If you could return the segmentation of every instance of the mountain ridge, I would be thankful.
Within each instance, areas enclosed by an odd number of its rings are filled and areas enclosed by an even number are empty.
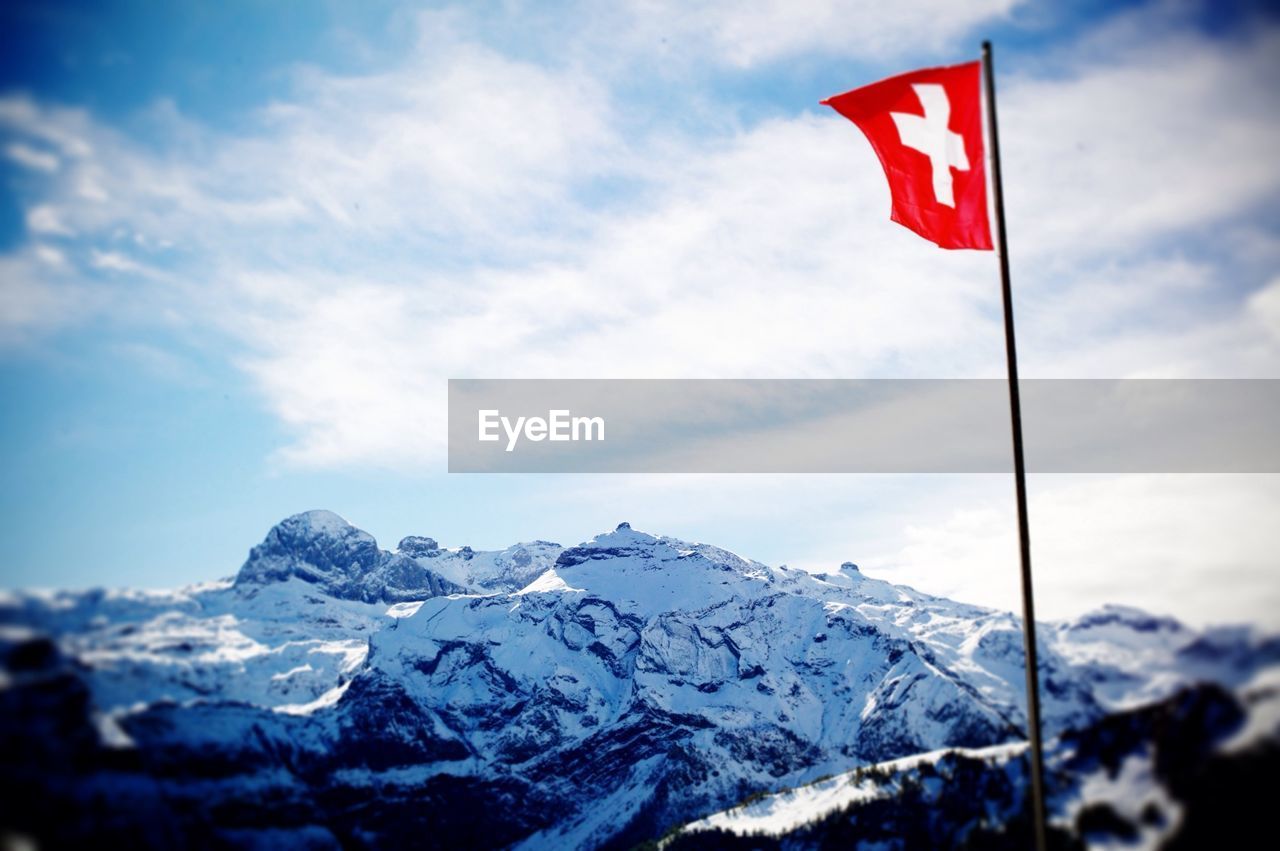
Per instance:
[[[765,565],[719,548],[640,532],[625,523],[572,548],[539,540],[496,551],[442,548],[432,539],[409,535],[391,552],[331,511],[293,515],[270,529],[233,580],[158,593],[88,591],[9,595],[0,602],[5,659],[52,653],[41,676],[9,665],[6,698],[19,715],[56,680],[67,727],[87,729],[74,758],[107,765],[91,777],[102,779],[125,753],[133,766],[125,784],[158,784],[179,809],[171,815],[178,830],[224,830],[216,813],[236,812],[236,837],[287,834],[351,845],[392,841],[429,828],[442,844],[519,844],[525,847],[622,847],[761,791],[802,784],[823,775],[945,747],[986,747],[1019,740],[1024,711],[1020,622],[1014,615],[937,597],[866,576],[849,562],[827,575]],[[1072,621],[1039,625],[1046,728],[1050,735],[1096,722],[1111,712],[1160,699],[1205,676],[1235,687],[1280,653],[1280,643],[1247,631],[1198,632],[1173,621],[1114,607]],[[443,827],[413,810],[425,797],[450,811]],[[80,795],[87,781],[63,778],[47,794]]]

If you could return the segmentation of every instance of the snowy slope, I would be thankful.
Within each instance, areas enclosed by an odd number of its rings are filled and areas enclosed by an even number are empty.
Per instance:
[[[712,814],[682,827],[682,833],[696,833],[711,830],[720,830],[742,836],[763,835],[780,837],[803,828],[807,824],[861,804],[893,796],[906,776],[918,780],[920,766],[936,766],[947,757],[961,756],[999,766],[1026,750],[1026,743],[1012,743],[974,749],[948,748],[888,761],[759,798],[730,809]]]
[[[1048,743],[1046,761],[1050,795],[1050,825],[1056,844],[1080,843],[1091,849],[1144,849],[1202,847],[1204,825],[1221,847],[1253,847],[1258,825],[1270,826],[1270,782],[1280,761],[1280,666],[1273,666],[1233,694],[1211,685],[1189,687],[1156,703],[1110,715]],[[754,848],[814,849],[834,847],[951,847],[1025,847],[1029,840],[1025,822],[1026,743],[972,749],[950,748],[867,766],[774,794],[763,795],[680,826],[659,844],[668,851],[723,847],[730,836],[749,839]],[[1237,802],[1229,813],[1222,799]]]

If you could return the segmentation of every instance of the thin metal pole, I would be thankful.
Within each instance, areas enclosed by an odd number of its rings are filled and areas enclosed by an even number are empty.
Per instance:
[[[984,40],[982,53],[988,126],[997,247],[1001,277],[1018,519],[1026,672],[1028,735],[1030,744],[1033,817],[1036,850],[1047,851],[1045,794],[1036,642],[1026,481],[1010,273],[1004,213],[991,43]]]

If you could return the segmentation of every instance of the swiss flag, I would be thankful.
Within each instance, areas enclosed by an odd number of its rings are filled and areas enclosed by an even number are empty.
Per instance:
[[[991,229],[988,216],[981,104],[981,63],[976,61],[959,65],[926,69],[902,74],[822,101],[856,124],[867,137],[882,163],[892,193],[892,219],[944,248],[992,250]]]

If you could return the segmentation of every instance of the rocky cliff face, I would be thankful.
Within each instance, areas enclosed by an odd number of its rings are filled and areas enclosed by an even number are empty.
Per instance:
[[[103,834],[147,845],[182,839],[203,844],[382,844],[401,841],[430,846],[625,847],[758,792],[792,786],[858,766],[951,746],[982,748],[1019,739],[1023,715],[1020,624],[1009,614],[961,604],[865,577],[852,563],[823,576],[764,565],[717,548],[649,535],[625,525],[568,550],[541,540],[491,552],[442,548],[430,537],[406,537],[392,553],[329,511],[286,518],[252,552],[234,580],[167,593],[85,592],[9,596],[0,606],[7,661],[0,715],[24,746],[5,750],[9,800],[28,801],[5,827],[58,843]],[[1086,727],[1121,707],[1162,699],[1198,678],[1238,686],[1280,653],[1276,643],[1247,631],[1203,633],[1134,610],[1110,608],[1070,623],[1040,626],[1048,732]],[[86,816],[68,821],[40,815],[60,800]]]

